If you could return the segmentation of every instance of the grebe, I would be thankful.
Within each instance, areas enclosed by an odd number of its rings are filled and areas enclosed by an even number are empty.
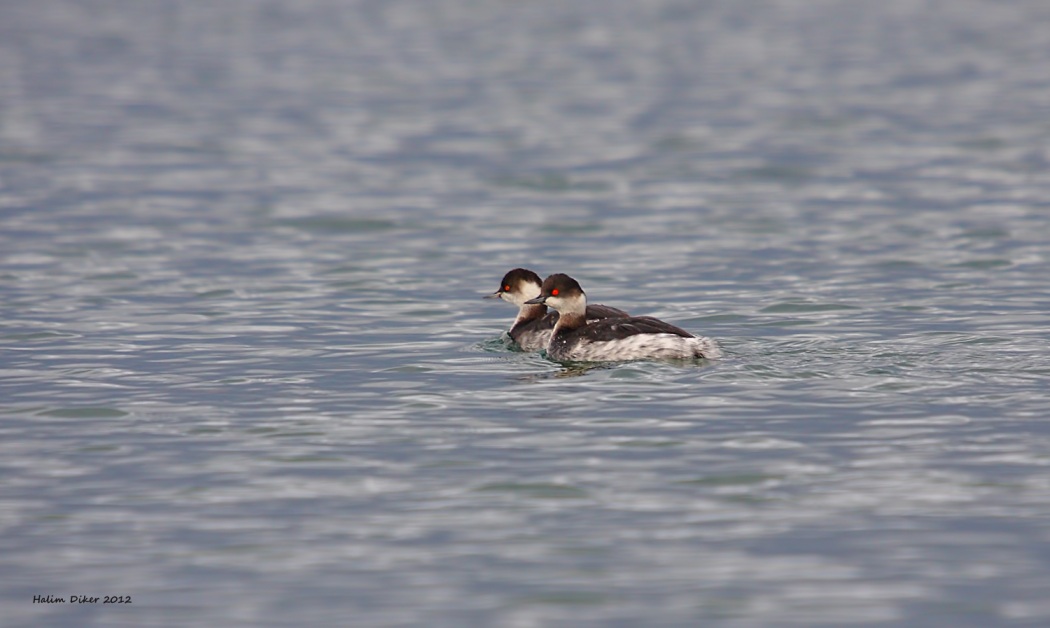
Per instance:
[[[509,332],[510,337],[525,351],[538,351],[546,347],[559,316],[557,312],[548,312],[547,307],[541,303],[528,305],[525,301],[541,295],[541,279],[535,272],[522,268],[515,268],[504,276],[499,290],[483,298],[499,298],[520,307],[519,312]],[[593,305],[585,307],[586,319],[592,321],[615,317],[629,317],[627,313],[619,309],[603,305]]]
[[[695,336],[675,326],[652,317],[628,317],[612,318],[589,322],[585,314],[587,307],[585,294],[577,281],[565,274],[554,274],[544,279],[539,296],[525,301],[523,307],[534,305],[550,305],[560,314],[546,348],[548,356],[556,361],[621,361],[645,359],[717,359],[722,353],[716,342],[709,338]]]

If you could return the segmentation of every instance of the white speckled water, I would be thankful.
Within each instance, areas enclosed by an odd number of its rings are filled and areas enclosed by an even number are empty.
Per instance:
[[[55,0],[0,3],[0,616],[5,626],[658,626],[1044,626],[1050,624],[1050,130],[1050,9],[1045,2],[760,0],[296,1]],[[481,298],[515,265],[575,276],[592,299],[718,339],[726,358],[702,365],[644,363],[567,370],[535,353],[512,351],[499,339],[515,308]],[[71,595],[132,596],[132,605],[70,604]]]

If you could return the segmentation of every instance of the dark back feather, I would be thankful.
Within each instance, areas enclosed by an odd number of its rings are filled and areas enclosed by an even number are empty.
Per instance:
[[[580,337],[592,341],[597,341],[613,339],[621,339],[640,334],[649,334],[662,333],[675,335],[688,338],[694,337],[692,334],[678,327],[652,317],[629,317],[625,318],[608,318],[594,322],[573,331]]]
[[[603,319],[610,318],[625,318],[630,316],[627,312],[610,306],[599,304],[588,305],[586,309],[586,316],[587,320]]]

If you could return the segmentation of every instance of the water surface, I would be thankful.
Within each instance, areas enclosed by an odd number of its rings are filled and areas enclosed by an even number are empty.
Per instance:
[[[68,0],[0,6],[0,566],[2,615],[11,626],[109,626],[351,624],[366,626],[780,626],[849,625],[967,626],[1046,625],[1050,499],[1048,220],[1047,9],[1038,2],[467,2],[112,2]],[[697,365],[638,363],[579,370],[514,350],[501,339],[514,310],[482,299],[511,267],[576,276],[593,299],[720,339],[726,359]],[[131,595],[132,605],[32,603],[33,595]]]

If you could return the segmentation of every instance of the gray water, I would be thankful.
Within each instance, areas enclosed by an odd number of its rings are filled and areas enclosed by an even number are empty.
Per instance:
[[[1050,623],[1050,252],[1050,10],[1044,2],[776,1],[159,1],[50,0],[0,3],[0,623],[12,626],[900,626],[1044,626]],[[514,308],[480,299],[515,265],[576,276],[594,301],[657,317],[721,341],[726,358],[701,364],[637,363],[574,369],[513,349],[502,338]],[[70,596],[131,596],[132,604],[69,603]]]

